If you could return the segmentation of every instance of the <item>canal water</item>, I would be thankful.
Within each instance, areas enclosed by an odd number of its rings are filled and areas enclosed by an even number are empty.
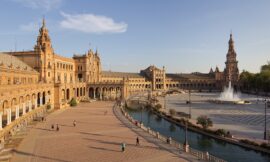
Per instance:
[[[197,133],[196,132],[188,131],[188,142],[191,147],[198,150],[203,151],[207,151],[211,154],[215,156],[223,159],[230,162],[270,162],[270,155],[252,150],[248,149],[235,145],[219,140]],[[184,143],[185,137],[185,129],[170,122],[156,115],[151,112],[146,110],[142,111],[127,110],[128,113],[135,119],[139,121],[143,120],[142,121],[144,125],[151,128],[152,130],[160,132],[160,134],[170,137],[179,142]]]

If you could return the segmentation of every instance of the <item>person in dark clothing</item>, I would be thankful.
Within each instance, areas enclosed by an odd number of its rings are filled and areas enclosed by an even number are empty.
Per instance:
[[[57,123],[57,125],[56,130],[59,131],[59,127]]]
[[[137,136],[136,141],[136,146],[140,145],[139,138]]]
[[[52,124],[51,127],[51,129],[54,129],[54,124]]]

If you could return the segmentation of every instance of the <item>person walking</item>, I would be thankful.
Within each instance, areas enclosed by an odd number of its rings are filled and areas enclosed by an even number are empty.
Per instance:
[[[138,136],[136,139],[136,146],[139,146],[140,144]]]
[[[76,120],[73,121],[73,125],[75,128],[76,124]]]
[[[54,124],[52,124],[51,127],[52,131],[54,128]]]
[[[126,145],[123,141],[121,145],[122,152],[126,151],[125,150]]]
[[[59,125],[57,124],[56,130],[59,131]]]

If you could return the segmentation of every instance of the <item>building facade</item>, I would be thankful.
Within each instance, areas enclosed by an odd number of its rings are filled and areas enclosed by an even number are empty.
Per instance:
[[[72,98],[78,101],[89,99],[107,100],[122,99],[137,93],[153,91],[164,91],[172,89],[176,89],[200,91],[211,91],[220,90],[231,81],[233,85],[237,85],[239,76],[236,57],[232,35],[230,37],[225,70],[221,73],[217,66],[215,71],[211,68],[210,73],[201,73],[197,72],[188,74],[181,73],[177,74],[166,73],[165,67],[160,69],[152,65],[138,73],[128,73],[120,72],[102,71],[101,60],[98,51],[89,50],[84,55],[76,54],[71,58],[67,58],[55,53],[52,44],[45,21],[43,20],[42,26],[39,30],[39,34],[33,50],[29,51],[22,51],[6,52],[0,53],[0,129],[7,127],[14,121],[15,122],[21,119],[28,114],[41,108],[59,109],[67,106]]]

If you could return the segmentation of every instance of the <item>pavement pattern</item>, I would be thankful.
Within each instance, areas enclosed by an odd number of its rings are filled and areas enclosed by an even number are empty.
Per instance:
[[[242,94],[241,99],[251,101],[251,104],[244,105],[224,104],[218,104],[207,102],[208,99],[215,99],[220,95],[213,93],[192,93],[191,96],[192,103],[191,106],[191,111],[192,117],[191,122],[195,123],[198,116],[202,115],[206,115],[212,119],[214,124],[213,128],[216,129],[222,128],[231,132],[235,137],[240,138],[247,138],[251,140],[257,140],[262,142],[266,142],[262,139],[263,137],[265,116],[265,107],[263,102],[264,98],[258,98],[260,102],[257,102],[257,96]],[[189,106],[185,103],[189,99],[188,94],[180,94],[178,95],[168,95],[166,98],[166,110],[173,109],[189,114]],[[267,113],[267,125],[270,126],[270,112],[268,108]],[[164,98],[159,98],[162,104],[164,104]]]
[[[47,117],[46,121],[33,126],[30,130],[28,134],[22,142],[16,149],[13,157],[10,161],[14,162],[138,162],[174,162],[195,161],[197,160],[184,153],[175,152],[173,149],[166,147],[159,141],[152,138],[143,131],[122,119],[119,113],[114,111],[112,102],[95,102],[91,103],[80,103],[77,107],[59,110],[51,114]],[[121,143],[126,142],[126,148],[125,152],[121,152]],[[137,135],[140,140],[140,146],[135,146]],[[56,131],[56,124],[59,124],[59,131]],[[55,125],[54,129],[50,129],[52,124]],[[76,125],[74,128],[73,123],[76,119]]]

